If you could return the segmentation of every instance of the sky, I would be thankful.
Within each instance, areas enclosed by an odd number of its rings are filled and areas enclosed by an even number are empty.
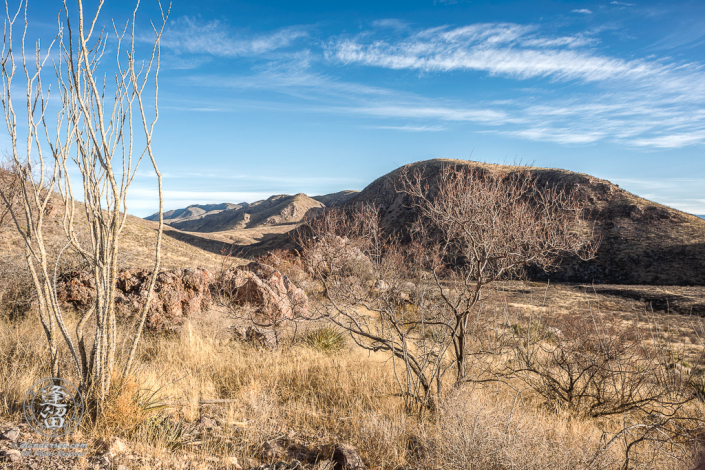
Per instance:
[[[579,1],[476,1],[472,0],[336,1],[174,1],[162,41],[158,104],[160,111],[152,145],[164,180],[165,210],[206,203],[253,201],[275,194],[323,194],[348,189],[361,190],[375,179],[404,164],[434,158],[469,159],[493,163],[521,163],[586,173],[609,180],[640,196],[693,214],[705,213],[705,2]],[[128,213],[145,217],[157,210],[156,179],[144,164],[131,188]],[[29,1],[30,34],[46,38],[55,30],[59,1]],[[151,32],[150,21],[160,20],[157,1],[142,0],[137,15],[138,53],[146,54]],[[127,1],[107,0],[98,21],[104,25],[126,21],[134,5]]]

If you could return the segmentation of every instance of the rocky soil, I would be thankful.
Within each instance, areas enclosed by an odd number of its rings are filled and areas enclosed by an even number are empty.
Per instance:
[[[136,451],[138,444],[116,437],[108,439],[91,439],[76,431],[66,438],[45,441],[26,424],[0,421],[0,470],[13,469],[41,470],[45,469],[66,470],[79,468],[101,470],[128,470],[133,468],[208,470],[368,470],[354,447],[341,443],[320,447],[307,447],[305,440],[298,438],[292,433],[264,443],[258,451],[258,459],[239,457],[234,455],[222,457],[209,456],[188,450],[176,451],[172,455],[156,457],[153,452]],[[189,433],[200,442],[210,439],[217,439],[228,425],[222,418],[222,411],[216,406],[210,405],[204,408],[201,418],[190,426]]]

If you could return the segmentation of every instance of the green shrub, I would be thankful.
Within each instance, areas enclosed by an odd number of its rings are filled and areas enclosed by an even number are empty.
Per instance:
[[[346,338],[343,332],[331,327],[323,327],[307,332],[304,336],[303,342],[313,349],[329,353],[337,352],[345,348],[346,344]]]

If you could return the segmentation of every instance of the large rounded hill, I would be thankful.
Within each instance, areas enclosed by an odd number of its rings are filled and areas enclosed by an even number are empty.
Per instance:
[[[564,170],[519,166],[499,165],[460,160],[436,159],[407,165],[377,179],[352,199],[350,203],[373,203],[381,210],[383,224],[395,230],[404,230],[415,216],[403,194],[398,193],[402,171],[420,171],[426,183],[433,188],[443,165],[453,165],[463,168],[476,168],[482,171],[508,173],[530,170],[539,187],[557,186],[568,191],[576,191],[595,224],[595,232],[601,243],[594,259],[586,262],[576,258],[565,259],[557,271],[549,274],[550,279],[560,281],[635,284],[684,285],[705,285],[705,221],[695,216],[636,196],[607,181],[584,174]]]

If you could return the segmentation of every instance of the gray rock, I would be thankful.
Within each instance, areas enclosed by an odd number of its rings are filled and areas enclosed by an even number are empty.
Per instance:
[[[0,435],[0,439],[4,440],[8,440],[14,442],[19,438],[20,433],[19,429],[15,427],[5,432]]]
[[[203,429],[210,430],[218,427],[218,426],[217,422],[213,419],[209,417],[205,416],[202,416],[199,421],[199,427],[202,427]]]
[[[377,291],[383,292],[388,291],[389,287],[388,283],[383,280],[377,280],[374,285],[374,289],[379,290]]]
[[[265,442],[262,446],[261,453],[264,458],[268,460],[280,459],[284,457],[286,451],[274,440],[271,441]]]
[[[368,470],[355,448],[347,444],[337,444],[334,448],[333,455],[333,459],[336,469],[345,470]]]
[[[11,449],[6,451],[0,451],[0,461],[10,462],[13,463],[17,463],[21,462],[22,458],[20,451],[15,449]]]
[[[237,340],[238,341],[246,341],[247,337],[247,330],[245,327],[239,326],[233,326],[231,329],[233,335],[233,339]]]
[[[226,465],[226,468],[229,468],[237,470],[242,470],[242,466],[240,465],[238,460],[236,457],[232,456],[227,458],[222,462]]]

